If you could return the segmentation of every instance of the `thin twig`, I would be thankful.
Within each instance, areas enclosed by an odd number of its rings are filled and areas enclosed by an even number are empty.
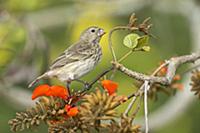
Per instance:
[[[133,106],[137,98],[137,96],[134,96],[132,100],[129,104],[124,114],[127,115],[128,115],[128,114]],[[164,61],[166,62],[162,64],[150,75],[152,76],[156,75],[161,69],[167,65],[168,65],[169,61]],[[145,86],[144,82],[139,89],[137,93],[141,93],[142,95],[144,88],[144,84]]]
[[[148,133],[149,131],[148,116],[148,93],[147,93],[150,88],[149,81],[145,81],[144,86],[144,105],[145,119],[145,133]],[[160,69],[167,65],[169,62],[167,61],[163,64],[157,69],[155,71],[152,75],[153,77],[158,71],[159,73]]]
[[[141,81],[149,81],[151,83],[158,83],[163,85],[167,85],[171,84],[172,81],[174,76],[175,76],[176,71],[179,67],[180,65],[184,65],[182,64],[198,61],[196,60],[200,59],[200,53],[192,53],[194,54],[180,56],[178,57],[174,57],[169,60],[168,71],[167,70],[166,76],[163,77],[151,76],[134,71],[131,70],[127,68],[123,65],[117,62],[114,62],[112,63],[114,67],[118,69],[119,71],[128,76],[132,78],[134,78]]]
[[[145,83],[145,88],[144,93],[145,93],[144,97],[145,119],[145,133],[148,133],[148,114],[147,97],[147,92],[150,87],[149,82],[150,84],[155,83],[159,83],[165,85],[169,85],[171,83],[176,71],[179,66],[186,63],[193,62],[199,59],[200,57],[200,53],[193,53],[193,54],[181,56],[179,57],[172,58],[167,62],[168,66],[168,70],[165,77],[162,77],[150,76],[140,73],[133,71],[125,67],[117,62],[113,62],[113,64],[118,70],[127,75],[133,78],[144,81]],[[159,71],[157,70],[155,73],[156,73]],[[131,96],[136,96],[135,94]],[[167,64],[163,64],[163,66],[165,65]],[[135,100],[134,98],[133,103]]]
[[[113,61],[116,62],[117,60],[116,54],[115,53],[114,48],[112,44],[112,36],[115,31],[123,30],[127,30],[134,31],[139,29],[137,27],[123,26],[118,26],[114,28],[109,32],[108,39],[109,46],[113,59]],[[110,78],[111,80],[114,76],[114,73],[117,71],[114,69],[112,74],[111,74]],[[124,59],[119,59],[122,60]]]
[[[127,116],[129,112],[133,106],[136,101],[137,97],[138,96],[134,96],[132,99],[132,100],[125,111],[124,114]]]
[[[135,51],[131,50],[128,52],[118,60],[119,63],[125,59],[131,54]]]
[[[132,53],[133,53],[133,50],[131,50],[123,56],[117,61],[120,62],[121,62],[125,59]],[[117,70],[115,69],[114,69],[110,77],[110,79],[113,79],[114,75],[115,74]]]
[[[111,67],[102,73],[95,79],[86,87],[83,88],[83,91],[77,93],[84,95],[86,91],[90,90],[95,83],[102,77],[109,72],[115,68],[117,68],[118,71],[120,71],[125,74],[133,78],[143,81],[148,81],[152,84],[153,83],[159,83],[165,85],[166,85],[170,84],[172,80],[171,81],[169,80],[168,82],[167,78],[173,78],[174,75],[177,68],[181,65],[189,62],[193,62],[199,59],[200,57],[200,53],[192,53],[194,54],[181,56],[175,58],[171,58],[171,59],[166,61],[166,62],[156,69],[154,73],[152,74],[155,74],[163,67],[167,65],[168,65],[167,77],[162,77],[150,76],[140,73],[133,71],[129,69],[128,69],[121,64],[114,62],[112,62],[112,63],[114,67]],[[132,98],[133,97],[137,97],[140,95],[140,91],[137,91],[137,92],[130,94],[127,98],[127,100]],[[113,108],[115,108],[122,104],[123,102],[127,102],[125,101],[117,103],[116,104]],[[169,73],[173,73],[172,74],[170,77]],[[172,70],[172,72],[169,71]]]
[[[198,69],[200,66],[200,64],[198,64],[194,66],[190,68],[189,68],[186,70],[178,74],[182,75],[181,76],[190,72],[195,69]]]
[[[112,46],[112,41],[111,37],[112,39],[112,35],[115,31],[124,30],[130,30],[131,31],[138,30],[138,28],[136,27],[122,26],[118,26],[114,28],[109,32],[108,39],[109,46],[113,59],[113,61],[117,61],[116,55],[114,49],[113,44]]]
[[[145,81],[144,85],[145,83],[144,87],[145,85],[144,90],[144,105],[145,119],[145,133],[148,133],[149,128],[148,121],[148,101],[147,92],[149,89],[150,88],[149,81]]]
[[[140,93],[139,97],[141,98],[139,100],[136,108],[132,115],[133,116],[135,116],[138,112],[141,106],[142,98],[142,93]]]
[[[90,90],[95,83],[102,77],[114,69],[113,65],[112,67],[111,67],[104,71],[100,74],[88,84],[86,84],[81,90],[83,91],[77,93],[82,94]]]

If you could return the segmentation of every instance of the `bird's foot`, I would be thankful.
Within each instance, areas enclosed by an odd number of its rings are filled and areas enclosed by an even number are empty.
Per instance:
[[[85,82],[84,86],[85,84],[85,89],[87,90],[89,88],[90,84],[88,82]]]
[[[82,83],[87,90],[89,87],[89,83],[85,81],[77,79],[75,81]]]
[[[68,93],[69,97],[71,97],[70,87],[71,81],[67,82],[66,86]]]

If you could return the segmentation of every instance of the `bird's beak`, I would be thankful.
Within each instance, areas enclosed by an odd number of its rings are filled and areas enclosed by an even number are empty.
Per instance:
[[[106,32],[102,29],[100,29],[98,33],[98,36],[102,37],[105,33],[106,35]]]
[[[104,32],[100,35],[102,36],[106,34],[106,32]]]

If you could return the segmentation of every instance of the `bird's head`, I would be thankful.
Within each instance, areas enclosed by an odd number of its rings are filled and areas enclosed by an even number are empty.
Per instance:
[[[95,26],[92,26],[88,28],[82,32],[80,38],[82,41],[91,42],[99,42],[101,38],[105,33],[103,29]]]

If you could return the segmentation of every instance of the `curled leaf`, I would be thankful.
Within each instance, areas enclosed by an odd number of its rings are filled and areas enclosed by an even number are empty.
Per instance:
[[[129,48],[137,50],[146,51],[146,52],[150,51],[150,46],[146,46],[149,44],[149,37],[148,35],[140,36],[138,34],[132,33],[133,34],[129,34],[126,36],[125,37],[123,41],[124,45]]]
[[[133,48],[132,49],[136,48],[138,44],[138,39],[141,37],[139,35],[134,33],[135,34],[131,33],[133,34],[129,34],[126,36],[125,37],[123,41],[124,45],[129,48]]]
[[[145,36],[141,36],[138,40],[138,46],[141,47],[139,46],[144,46],[149,44],[149,36],[147,35],[143,35]]]
[[[149,52],[150,50],[150,46],[143,46],[142,49],[143,50],[146,52]]]

